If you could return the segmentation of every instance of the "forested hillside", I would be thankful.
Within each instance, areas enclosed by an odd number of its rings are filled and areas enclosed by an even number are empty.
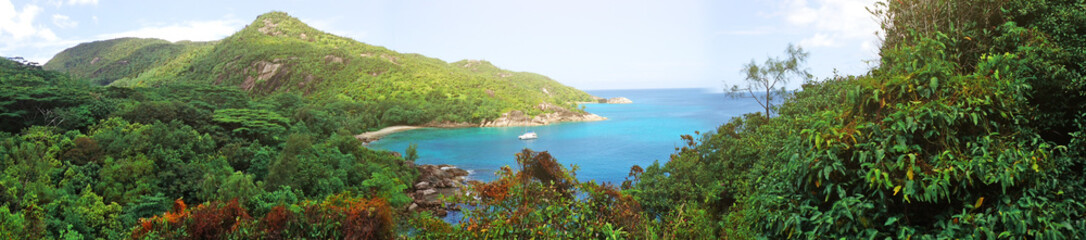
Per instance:
[[[418,171],[400,156],[364,148],[351,136],[375,106],[352,99],[332,101],[292,86],[280,91],[260,92],[255,79],[253,89],[237,88],[253,76],[228,61],[190,61],[205,72],[181,70],[179,79],[160,81],[152,88],[102,87],[60,73],[5,60],[0,62],[0,172],[0,238],[135,239],[693,239],[1086,239],[1086,152],[1086,9],[1083,1],[989,0],[959,1],[886,1],[872,8],[886,33],[879,66],[862,76],[838,76],[806,84],[776,108],[772,118],[756,112],[732,119],[712,132],[682,137],[684,143],[667,162],[633,167],[623,184],[577,180],[577,166],[564,167],[558,156],[526,149],[515,155],[516,166],[500,169],[497,180],[464,187],[470,195],[450,196],[449,201],[463,204],[463,219],[453,225],[407,206]],[[194,55],[221,56],[223,42],[252,40],[252,27]],[[502,73],[492,66],[460,61],[452,65],[470,73]],[[214,75],[220,67],[240,74]],[[214,77],[198,83],[197,75]],[[221,81],[223,85],[191,84]],[[302,34],[284,30],[281,36]]]
[[[479,123],[484,120],[492,120],[504,113],[516,110],[532,115],[557,111],[540,104],[547,103],[574,111],[580,111],[575,103],[594,101],[588,94],[538,74],[501,70],[487,61],[467,60],[451,63],[417,54],[405,54],[316,30],[283,12],[272,12],[260,16],[252,23],[233,35],[219,41],[204,43],[181,42],[173,43],[155,39],[116,39],[83,44],[61,52],[45,65],[45,69],[67,72],[78,78],[102,84],[130,87],[152,87],[175,83],[216,85],[236,87],[253,96],[264,97],[280,93],[298,93],[319,103],[348,102],[373,106],[372,117],[365,119],[370,126],[401,124],[418,125],[452,123]]]
[[[127,88],[94,86],[59,73],[0,59],[0,120],[3,124],[0,144],[0,239],[51,238],[119,239],[130,236],[142,220],[175,209],[179,205],[209,202],[247,209],[249,213],[262,215],[277,206],[305,205],[307,200],[334,196],[345,201],[358,201],[360,196],[380,197],[382,206],[401,207],[410,200],[403,192],[418,172],[393,154],[365,149],[347,130],[358,123],[351,117],[365,113],[358,104],[345,103],[312,105],[296,94],[281,94],[256,100],[235,87],[184,85],[164,85],[157,88]]]
[[[164,40],[156,39],[122,38],[111,40],[86,43],[59,53],[42,67],[46,70],[56,70],[70,73],[74,77],[102,85],[107,85],[118,79],[126,79],[135,78],[159,66],[164,65],[183,54],[188,54],[199,49],[211,47],[214,42],[184,42],[172,43]]]

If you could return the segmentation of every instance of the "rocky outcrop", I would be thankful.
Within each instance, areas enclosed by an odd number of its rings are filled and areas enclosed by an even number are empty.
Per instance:
[[[595,101],[595,103],[618,104],[626,104],[633,103],[633,101],[627,98],[623,97],[617,97],[611,98],[609,99],[600,97],[592,96],[592,97]]]
[[[614,97],[616,98],[611,98],[607,100],[607,103],[610,104],[628,104],[633,103],[631,100],[624,97]]]
[[[408,195],[412,197],[413,201],[408,207],[408,210],[415,211],[432,211],[435,216],[444,217],[448,211],[458,211],[459,209],[456,205],[450,204],[443,201],[441,196],[451,196],[461,194],[462,187],[466,185],[466,178],[471,172],[449,165],[418,165],[417,168],[420,174],[413,184],[412,187],[413,192]]]
[[[261,61],[254,62],[249,68],[245,69],[244,73],[247,74],[251,71],[255,71],[257,76],[248,75],[243,83],[239,87],[247,91],[251,91],[256,87],[258,82],[266,81],[286,71],[283,64],[279,63],[279,59],[275,59],[273,62]]]
[[[325,64],[334,64],[332,63],[339,64],[344,64],[345,62],[346,61],[342,58],[334,55],[326,55],[323,60]]]
[[[258,29],[259,32],[266,34],[270,36],[277,36],[282,34],[282,32],[277,30],[277,28],[278,24],[275,23],[269,19],[265,19],[263,20],[264,26]]]
[[[516,110],[505,113],[500,117],[492,121],[484,121],[479,127],[497,127],[520,126],[537,126],[560,122],[597,121],[605,120],[608,118],[585,112],[574,112],[564,108],[548,103],[543,103],[535,107],[538,109],[551,112],[531,117],[520,111]]]

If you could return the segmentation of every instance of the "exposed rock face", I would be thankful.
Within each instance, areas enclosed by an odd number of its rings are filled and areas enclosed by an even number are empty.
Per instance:
[[[414,189],[413,193],[409,194],[414,200],[407,210],[416,211],[432,211],[436,216],[443,217],[447,214],[447,211],[455,211],[459,210],[457,206],[445,203],[440,196],[451,196],[462,193],[461,187],[465,185],[465,178],[471,173],[451,165],[419,165],[417,168],[420,174],[413,185]]]
[[[333,64],[331,63],[341,64],[345,63],[344,59],[334,55],[326,55],[324,58],[325,65],[326,64]]]
[[[614,97],[616,98],[611,98],[607,100],[607,103],[610,104],[626,104],[633,103],[631,100],[624,97]]]
[[[262,81],[271,79],[274,76],[279,73],[279,69],[283,66],[283,64],[277,63],[271,63],[264,61],[260,61],[254,64],[258,72],[258,76],[257,79]]]
[[[277,36],[282,34],[282,32],[277,30],[277,28],[275,28],[279,25],[275,23],[268,19],[263,20],[264,26],[258,29],[259,32],[272,36]]]
[[[263,61],[259,61],[254,63],[244,71],[247,73],[251,70],[256,71],[257,75],[255,78],[252,76],[247,76],[244,82],[240,86],[243,90],[252,91],[257,85],[257,83],[269,80],[286,71],[283,63],[278,63],[280,59],[276,59],[271,62]]]
[[[505,113],[500,117],[492,121],[484,121],[479,127],[495,127],[518,126],[537,126],[560,122],[589,121],[601,121],[607,118],[590,113],[580,113],[571,111],[562,107],[547,103],[542,103],[536,107],[541,110],[554,112],[538,115],[534,117],[529,117],[521,111],[516,110]]]

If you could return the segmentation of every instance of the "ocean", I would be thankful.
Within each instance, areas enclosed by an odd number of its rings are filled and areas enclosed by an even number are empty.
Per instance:
[[[681,144],[680,136],[686,134],[694,135],[695,131],[706,132],[714,130],[734,117],[762,110],[752,98],[730,98],[723,93],[700,89],[644,89],[640,90],[606,90],[586,91],[592,95],[606,98],[625,97],[633,100],[633,104],[586,104],[586,111],[609,118],[605,121],[591,122],[573,122],[531,127],[466,128],[445,129],[429,128],[395,133],[369,144],[370,148],[403,152],[411,143],[418,144],[418,164],[451,164],[470,171],[469,179],[487,181],[496,179],[494,172],[507,165],[517,169],[514,154],[526,148],[538,151],[547,151],[564,166],[575,164],[580,168],[575,174],[580,181],[610,182],[617,184],[624,180],[633,165],[645,167],[658,160],[663,165]],[[532,140],[520,140],[516,137],[527,131],[535,131],[540,138]]]

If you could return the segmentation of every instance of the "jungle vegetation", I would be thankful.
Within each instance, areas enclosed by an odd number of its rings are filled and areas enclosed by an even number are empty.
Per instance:
[[[1086,9],[1082,0],[967,0],[884,1],[871,8],[884,30],[879,65],[862,76],[838,76],[809,82],[773,109],[775,117],[759,112],[731,119],[712,132],[681,136],[684,143],[666,162],[632,167],[628,179],[620,184],[577,180],[575,166],[565,166],[546,151],[525,150],[515,155],[517,165],[499,170],[497,180],[469,185],[471,196],[451,196],[448,200],[468,205],[460,222],[452,225],[427,213],[406,211],[408,185],[418,173],[400,157],[360,146],[350,135],[355,120],[384,113],[354,99],[333,101],[296,91],[274,91],[257,94],[233,84],[207,85],[216,78],[166,80],[150,87],[96,86],[83,78],[9,61],[0,61],[0,123],[0,238],[91,239],[284,239],[307,238],[384,239],[396,238],[457,239],[1078,239],[1086,237],[1086,175],[1086,77]],[[226,76],[223,81],[245,81],[243,76]]]

